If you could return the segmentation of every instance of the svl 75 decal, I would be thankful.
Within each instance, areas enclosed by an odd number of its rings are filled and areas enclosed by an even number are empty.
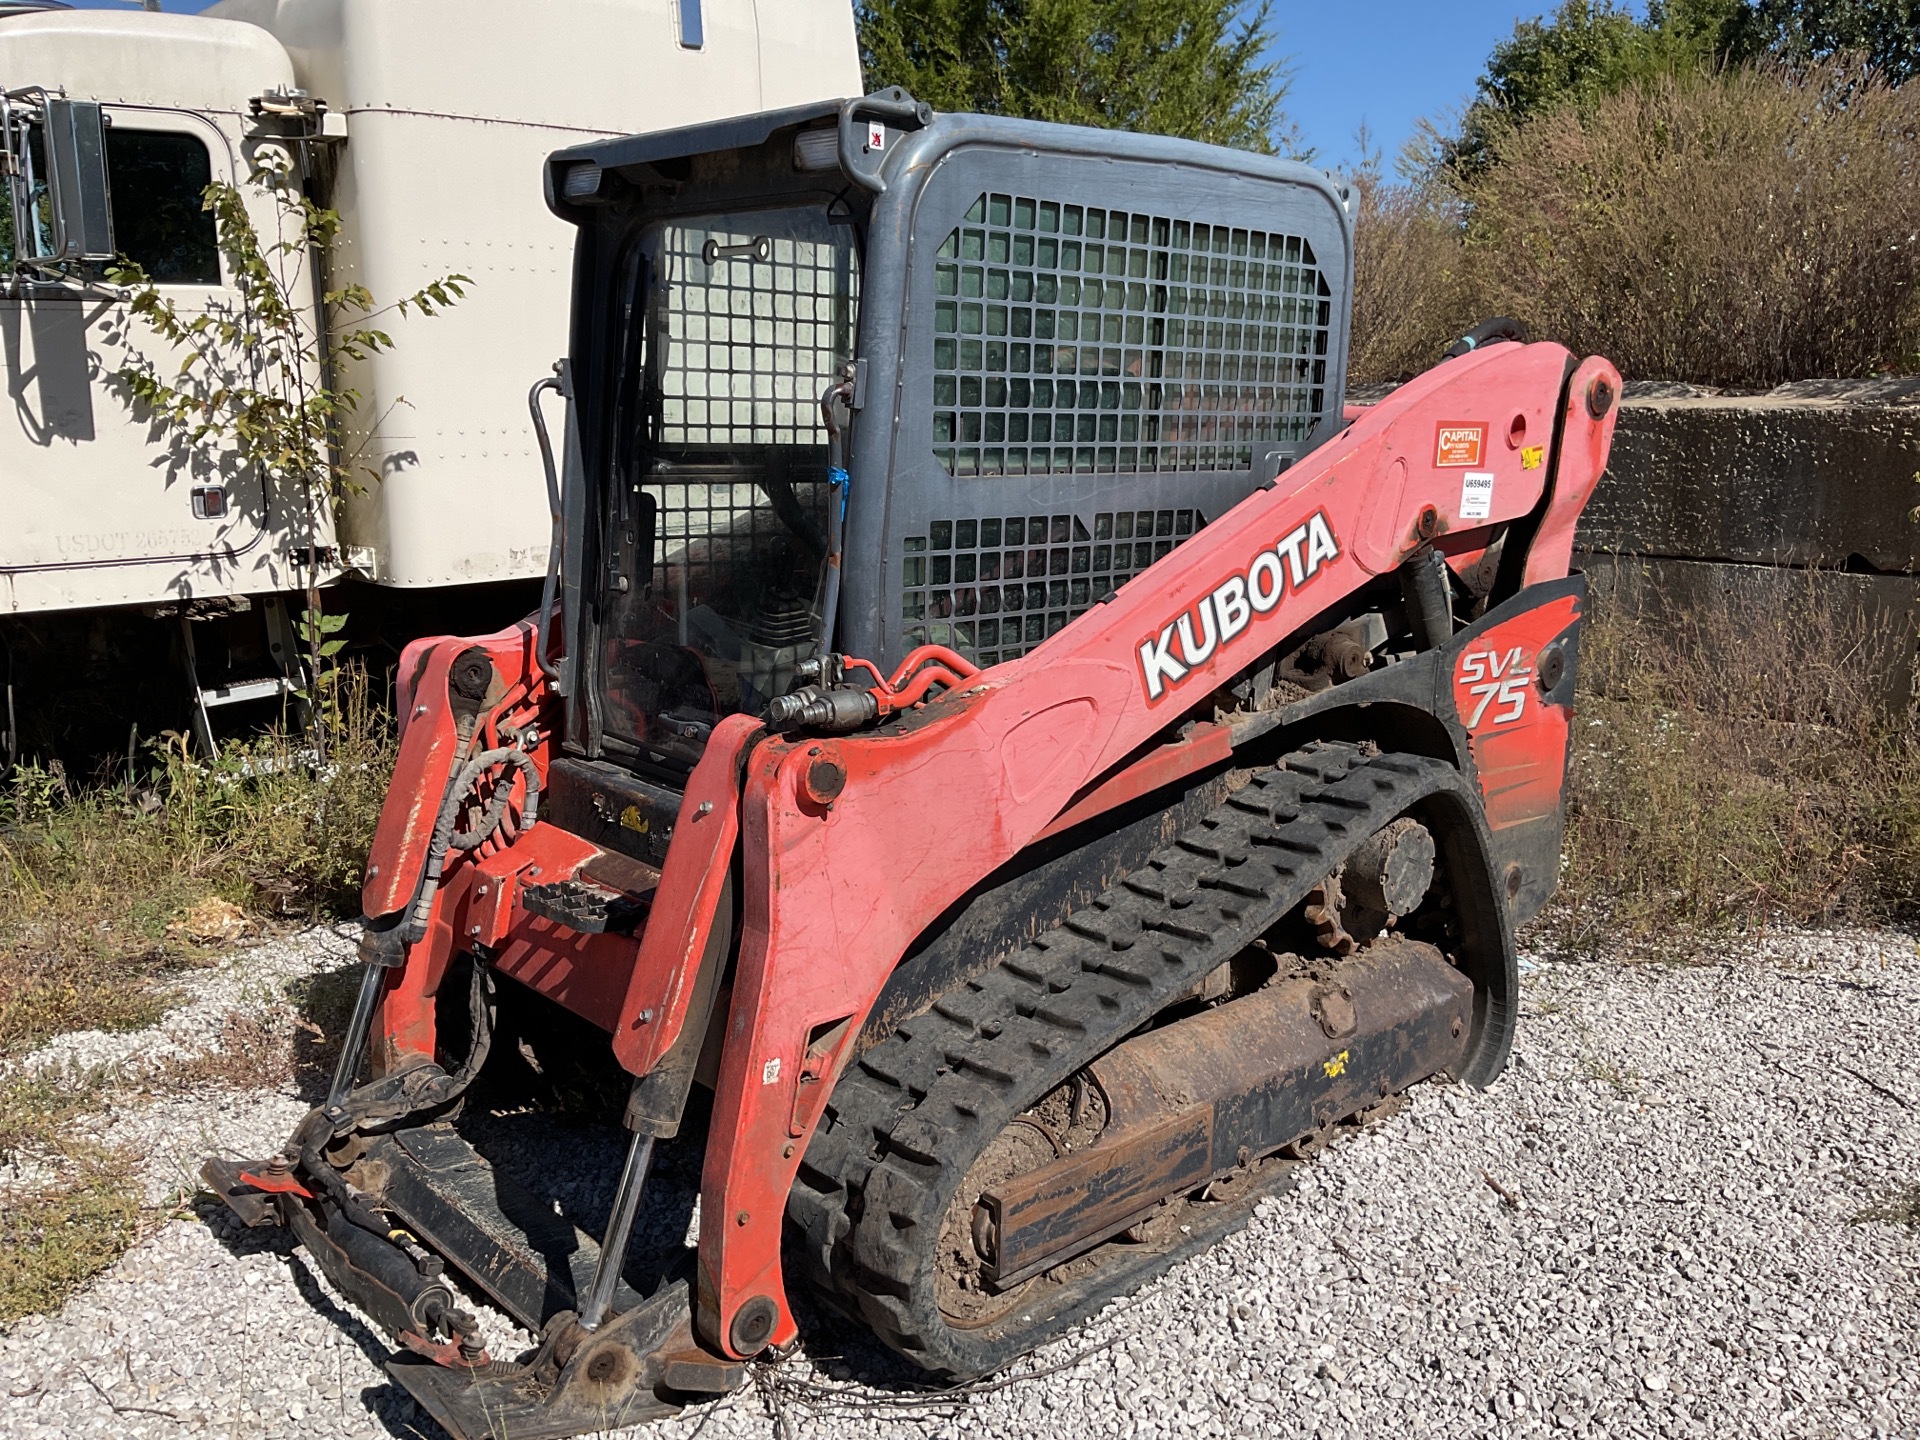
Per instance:
[[[1459,659],[1455,680],[1456,701],[1463,723],[1469,731],[1479,731],[1484,723],[1489,727],[1512,724],[1524,718],[1534,671],[1523,647],[1516,646],[1502,650],[1487,650],[1465,653]]]

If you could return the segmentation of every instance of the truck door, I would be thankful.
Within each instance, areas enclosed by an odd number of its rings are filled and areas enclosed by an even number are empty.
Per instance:
[[[0,610],[42,610],[260,591],[279,562],[267,540],[267,499],[258,480],[222,457],[187,449],[135,413],[118,374],[132,354],[145,354],[170,379],[184,357],[163,345],[104,285],[29,278],[0,296],[0,363],[4,364],[7,412],[0,420],[0,502],[11,520],[0,543]],[[197,114],[129,106],[107,107],[106,147],[116,248],[144,268],[184,315],[239,307],[202,193],[210,180],[235,181],[235,157],[227,135]]]

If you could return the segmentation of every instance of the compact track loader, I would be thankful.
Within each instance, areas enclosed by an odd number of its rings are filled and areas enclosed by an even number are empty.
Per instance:
[[[418,644],[403,661],[400,762],[365,876],[365,980],[331,1092],[276,1157],[208,1163],[207,1180],[249,1224],[287,1226],[338,1288],[401,1344],[391,1372],[454,1436],[560,1436],[640,1419],[739,1383],[745,1361],[794,1343],[802,1288],[939,1377],[988,1373],[1231,1230],[1345,1125],[1382,1116],[1423,1079],[1487,1084],[1507,1057],[1517,1006],[1513,931],[1554,889],[1584,585],[1568,568],[1575,521],[1604,468],[1619,390],[1615,369],[1491,322],[1374,406],[1342,409],[1353,245],[1344,193],[1320,171],[1197,143],[932,111],[898,92],[578,147],[550,159],[549,203],[578,228],[563,485],[555,484],[555,568],[541,614],[504,633]],[[626,1079],[627,1158],[589,1235],[533,1174],[489,1164],[488,1058],[538,1057],[603,1054]],[[655,1147],[699,1157],[698,1248],[634,1246]],[[477,1294],[542,1338],[520,1359],[494,1357],[463,1293]]]

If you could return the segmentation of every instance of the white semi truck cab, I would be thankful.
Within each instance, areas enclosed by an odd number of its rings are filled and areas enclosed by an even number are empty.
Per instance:
[[[407,591],[543,575],[547,564],[549,504],[527,412],[527,391],[565,350],[572,233],[544,204],[541,164],[550,152],[592,137],[664,129],[863,92],[850,3],[837,0],[224,0],[199,15],[73,10],[53,5],[0,4],[0,73],[12,207],[1,206],[0,364],[8,398],[0,433],[0,616],[268,596],[302,583],[307,536],[296,497],[264,493],[259,478],[217,455],[186,453],[135,412],[116,377],[133,350],[152,356],[166,376],[179,364],[104,282],[105,262],[118,253],[138,262],[185,314],[239,301],[201,194],[211,179],[244,184],[261,146],[280,146],[344,219],[327,284],[361,283],[386,302],[454,271],[472,278],[466,299],[433,319],[385,317],[396,345],[340,378],[361,393],[361,434],[341,437],[374,476],[318,544],[329,572]],[[249,189],[256,227],[273,232],[273,205]]]

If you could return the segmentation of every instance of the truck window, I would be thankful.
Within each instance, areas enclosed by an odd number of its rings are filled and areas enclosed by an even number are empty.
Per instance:
[[[218,284],[221,279],[214,217],[202,208],[204,191],[213,178],[207,147],[195,136],[176,132],[146,131],[116,126],[107,131],[107,151],[115,242],[120,252],[143,267],[156,284]]]
[[[212,178],[211,159],[202,141],[183,133],[110,128],[106,137],[114,237],[118,251],[141,265],[156,284],[218,284],[221,278],[214,218],[202,208],[204,192]],[[42,249],[49,245],[44,156],[37,127],[28,136],[36,181],[29,210],[42,230]],[[14,218],[11,206],[0,200],[0,265],[10,265],[14,258]]]

